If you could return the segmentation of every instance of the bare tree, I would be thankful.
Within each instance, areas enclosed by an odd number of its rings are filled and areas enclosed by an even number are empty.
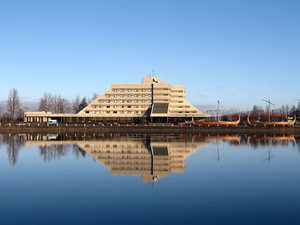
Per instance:
[[[88,105],[89,104],[98,98],[100,96],[98,94],[94,92],[92,98],[91,97],[88,101]]]
[[[75,99],[73,100],[72,105],[73,112],[78,113],[80,110],[79,106],[81,101],[79,96],[77,95]]]
[[[24,119],[24,113],[25,113],[23,108],[20,108],[16,116],[16,117],[19,121],[23,121]]]
[[[290,106],[288,105],[285,106],[286,119],[288,119],[288,114],[290,110]]]
[[[57,95],[53,96],[52,97],[52,107],[51,111],[55,113],[58,113],[58,103],[60,96],[55,96]]]
[[[289,112],[291,116],[293,116],[297,115],[297,109],[295,105],[291,105],[293,106],[291,107]]]
[[[18,92],[17,89],[14,88],[10,90],[9,95],[7,102],[9,115],[11,119],[15,119],[19,111],[20,107],[20,101],[18,96]]]
[[[280,109],[279,110],[280,115],[281,119],[287,119],[289,111],[290,111],[290,107],[287,105],[282,105]]]
[[[259,117],[259,106],[255,105],[254,104],[252,111],[250,115],[252,115],[250,116],[256,119]]]
[[[39,110],[41,111],[48,112],[52,110],[53,110],[54,100],[51,94],[45,92],[43,97],[40,99]]]
[[[61,98],[59,95],[57,105],[57,112],[60,113],[65,113],[70,112],[71,108],[71,106],[68,100],[64,98]]]

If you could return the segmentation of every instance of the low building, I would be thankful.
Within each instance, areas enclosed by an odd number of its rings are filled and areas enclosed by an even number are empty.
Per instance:
[[[169,83],[165,83],[157,77],[143,77],[141,84],[115,84],[111,85],[111,88],[92,102],[77,114],[55,114],[48,112],[25,112],[25,122],[47,122],[52,119],[55,119],[60,122],[106,122],[110,121],[125,122],[142,122],[146,121],[157,122],[171,122],[191,120],[192,118],[197,119],[202,119],[211,116],[207,114],[204,114],[195,107],[186,101],[185,90],[185,86],[173,86]]]

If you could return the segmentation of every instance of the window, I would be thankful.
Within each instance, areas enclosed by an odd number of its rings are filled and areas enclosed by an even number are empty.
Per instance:
[[[178,91],[178,93],[183,93],[183,91]]]
[[[146,108],[145,104],[144,106],[143,104],[142,108]]]
[[[108,98],[111,96],[109,94],[105,96]]]
[[[139,97],[139,95],[134,95],[134,97]]]
[[[163,90],[168,90],[168,88],[164,88]]]
[[[127,100],[127,103],[131,103],[132,101],[131,100]]]
[[[131,108],[131,106],[128,106],[126,107]]]
[[[102,105],[100,106],[99,107],[99,108],[103,108],[105,106]]]
[[[152,97],[152,95],[149,95],[149,97]]]
[[[136,106],[135,104],[134,108],[138,108],[137,104]]]
[[[85,111],[86,114],[89,114],[89,111]]]
[[[178,98],[183,98],[183,96],[178,96]]]
[[[144,89],[142,89],[142,92],[146,92],[146,90]]]
[[[119,101],[115,100],[112,102],[116,103]]]
[[[138,92],[137,88],[136,90],[135,88],[134,92]]]
[[[130,92],[133,90],[129,89],[126,91]]]
[[[113,111],[113,114],[117,114],[117,111]]]
[[[108,114],[110,114],[110,111],[105,112]]]
[[[120,95],[121,98],[125,97],[123,96],[125,95]]]
[[[147,102],[152,103],[152,101],[150,100]]]
[[[124,92],[124,89],[121,89],[120,92]]]
[[[120,103],[124,103],[124,100],[120,100]]]
[[[92,108],[96,108],[96,106],[94,105],[92,105]]]
[[[113,89],[113,92],[117,92],[117,89]]]
[[[106,100],[106,103],[110,103],[110,100]]]
[[[151,88],[150,90],[149,88],[148,92],[152,92]]]
[[[129,95],[126,97],[131,97],[131,95]]]
[[[124,111],[119,112],[122,114],[124,114]]]
[[[168,96],[168,94],[164,94],[164,96]]]
[[[142,99],[142,103],[145,103],[147,101],[143,100]]]
[[[124,108],[123,104],[121,107],[120,105],[120,108]]]
[[[115,106],[114,104],[113,108],[117,108],[116,104]]]
[[[183,101],[179,101],[178,103],[183,103]]]
[[[117,95],[113,95],[114,98],[117,98]]]
[[[99,103],[103,103],[103,100],[99,100]]]
[[[136,111],[136,115],[137,114],[140,112]]]
[[[143,94],[142,97],[146,97],[147,96]]]
[[[136,103],[138,103],[138,100],[133,101]]]
[[[105,111],[100,111],[100,114],[103,114],[104,112]]]
[[[106,108],[110,108],[110,106],[106,106]]]
[[[128,111],[127,114],[131,114],[131,111]]]

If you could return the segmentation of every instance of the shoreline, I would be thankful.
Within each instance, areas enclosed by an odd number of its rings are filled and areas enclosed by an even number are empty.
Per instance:
[[[295,135],[300,135],[300,126],[294,127],[245,127],[241,126],[235,127],[207,127],[185,126],[171,126],[153,125],[149,126],[139,125],[131,125],[129,126],[67,126],[43,126],[17,127],[13,126],[9,127],[0,127],[0,134],[17,133],[134,133],[163,133],[210,133],[233,134],[266,134]]]

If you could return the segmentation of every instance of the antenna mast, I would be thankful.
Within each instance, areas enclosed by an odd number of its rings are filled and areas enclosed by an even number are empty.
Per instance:
[[[217,121],[220,121],[220,119],[219,116],[220,118],[219,109],[220,103],[218,99],[217,115]]]
[[[263,101],[267,102],[269,104],[268,109],[268,119],[270,123],[271,117],[271,105],[275,106],[275,104],[274,104],[269,100],[264,100],[263,98]]]

